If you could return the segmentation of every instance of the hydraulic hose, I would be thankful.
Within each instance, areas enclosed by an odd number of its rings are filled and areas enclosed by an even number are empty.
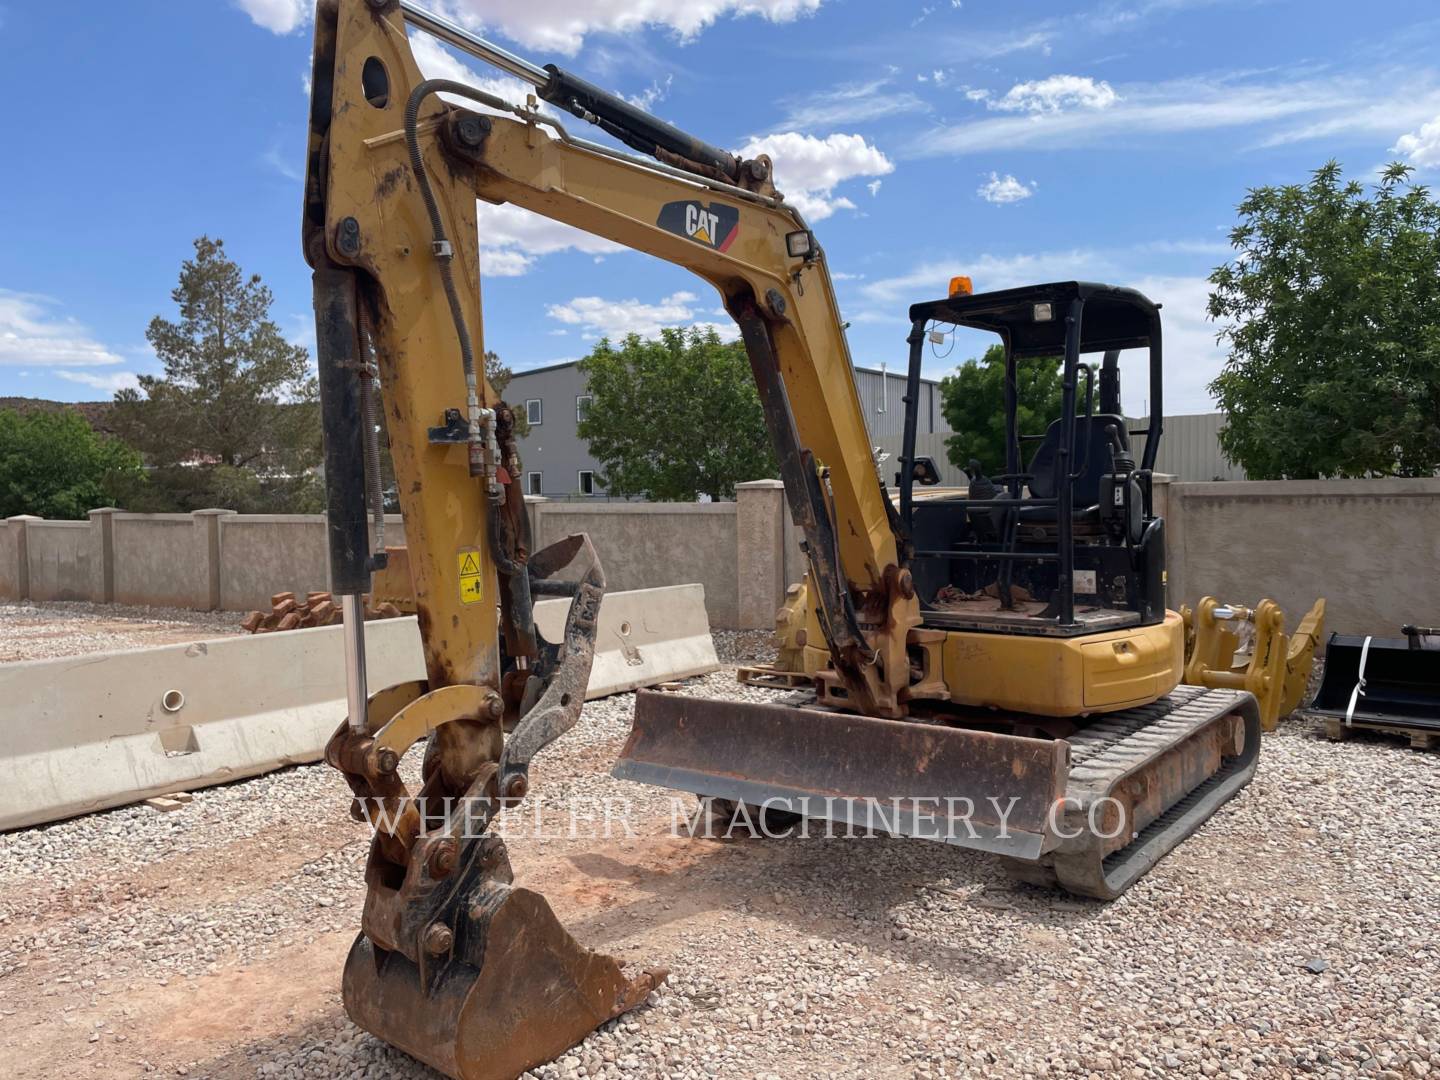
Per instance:
[[[467,394],[469,471],[472,476],[486,475],[492,499],[497,495],[493,454],[489,453],[489,440],[482,439],[482,422],[488,427],[493,424],[493,410],[480,410],[473,344],[464,317],[453,272],[453,246],[446,232],[439,206],[432,187],[419,143],[417,127],[419,110],[425,98],[434,93],[445,92],[459,95],[487,104],[486,98],[462,83],[443,79],[430,79],[417,84],[407,100],[404,116],[404,132],[412,170],[417,180],[432,228],[432,245],[460,347]]]

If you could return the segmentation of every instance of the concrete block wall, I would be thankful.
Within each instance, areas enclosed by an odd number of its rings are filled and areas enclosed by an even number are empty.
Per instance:
[[[1440,623],[1440,479],[1277,482],[1178,483],[1158,477],[1155,498],[1168,527],[1169,604],[1193,603],[1205,594],[1250,605],[1267,596],[1279,601],[1293,624],[1318,596],[1327,597],[1329,627],[1345,633],[1395,635],[1401,622]],[[217,509],[186,515],[134,515],[106,508],[94,511],[86,523],[13,518],[0,523],[0,599],[75,599],[241,611],[266,607],[273,592],[325,588],[328,578],[324,523],[320,516],[244,516]],[[734,503],[660,504],[527,500],[537,547],[582,530],[591,535],[614,591],[698,582],[704,585],[709,618],[717,629],[769,629],[788,583],[799,580],[805,567],[779,481],[739,484]],[[387,544],[405,542],[399,516],[387,519]]]
[[[269,609],[272,594],[283,591],[304,592],[323,587],[320,583],[328,582],[328,559],[323,515],[231,515],[220,519],[219,528],[223,557],[220,563],[220,591],[223,608],[236,610]]]
[[[588,532],[604,569],[608,590],[616,591],[699,582],[705,587],[706,605],[712,624],[720,628],[740,628],[738,521],[738,503],[703,504],[594,502],[530,500],[536,550],[575,532]]]
[[[1319,595],[1327,598],[1327,628],[1344,633],[1397,637],[1402,623],[1433,625],[1440,621],[1440,478],[1170,483],[1166,495],[1170,604],[1193,603],[1204,595],[1249,605],[1266,596],[1280,603],[1292,627]]]
[[[25,523],[28,582],[28,598],[36,600],[91,600],[101,594],[99,569],[100,565],[92,528],[89,522],[30,520]]]
[[[143,515],[100,511],[91,513],[92,520],[108,517],[110,526],[112,581],[110,601],[125,604],[178,607],[210,607],[208,530],[206,516],[186,514],[155,514]]]

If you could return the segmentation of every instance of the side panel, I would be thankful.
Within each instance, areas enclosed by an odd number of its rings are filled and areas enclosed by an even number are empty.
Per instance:
[[[957,703],[1059,717],[1071,717],[1118,710],[1149,702],[1170,692],[1180,681],[1183,668],[1183,622],[1172,610],[1161,624],[1078,638],[1035,637],[950,630],[942,647],[944,679]]]

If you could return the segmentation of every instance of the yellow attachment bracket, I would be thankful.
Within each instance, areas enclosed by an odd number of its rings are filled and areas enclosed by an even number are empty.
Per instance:
[[[1295,706],[1284,707],[1290,695],[1287,663],[1290,653],[1283,610],[1272,600],[1263,600],[1254,608],[1223,604],[1211,596],[1202,599],[1193,612],[1183,608],[1189,645],[1183,680],[1189,685],[1249,691],[1259,702],[1263,731],[1274,731],[1281,715],[1287,715]],[[1253,637],[1246,652],[1241,652],[1242,637],[1239,626],[1244,622],[1253,625]]]
[[[1323,637],[1326,603],[1325,598],[1319,598],[1301,621],[1290,641],[1286,659],[1286,670],[1280,715],[1288,715],[1300,706],[1307,690],[1316,651]]]

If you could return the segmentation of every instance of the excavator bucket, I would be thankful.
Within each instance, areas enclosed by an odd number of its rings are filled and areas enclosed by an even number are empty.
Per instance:
[[[1326,648],[1323,678],[1311,710],[1338,727],[1376,727],[1413,732],[1429,744],[1440,730],[1440,628],[1405,626],[1403,639],[1332,634]]]
[[[380,950],[364,933],[356,937],[343,976],[343,1000],[348,1014],[361,1027],[456,1080],[512,1080],[529,1069],[559,1057],[602,1024],[640,1004],[664,976],[650,970],[631,982],[613,958],[584,949],[566,932],[543,897],[531,891],[491,881],[471,905],[458,937],[450,942],[456,954],[447,964],[428,957],[423,967],[397,951]]]

